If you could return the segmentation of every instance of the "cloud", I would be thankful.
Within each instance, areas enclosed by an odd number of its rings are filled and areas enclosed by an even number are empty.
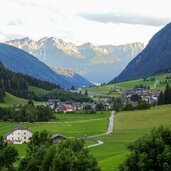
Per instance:
[[[161,26],[165,25],[170,22],[171,22],[171,17],[160,17],[148,16],[136,14],[119,14],[105,13],[101,14],[91,13],[81,13],[77,15],[86,19],[102,23],[108,23],[123,24],[121,23],[128,24],[135,24],[151,26]]]
[[[22,25],[24,23],[19,19],[9,19],[8,23],[7,24],[7,25],[12,26],[18,25]]]

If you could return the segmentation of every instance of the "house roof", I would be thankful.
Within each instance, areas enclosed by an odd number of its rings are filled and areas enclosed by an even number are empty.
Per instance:
[[[67,138],[65,136],[58,134],[54,134],[51,138],[53,139],[59,137]]]
[[[5,138],[12,133],[17,130],[26,130],[32,133],[32,131],[30,131],[27,127],[21,126],[17,126],[4,135],[4,139]]]
[[[73,109],[74,107],[70,104],[65,104],[66,109]]]

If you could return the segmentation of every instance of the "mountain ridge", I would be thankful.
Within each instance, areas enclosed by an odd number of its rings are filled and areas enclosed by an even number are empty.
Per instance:
[[[141,78],[153,75],[158,72],[165,71],[171,69],[171,23],[169,23],[153,36],[144,50],[137,55],[126,67],[117,77],[110,82],[110,83],[117,82],[132,80]]]
[[[106,82],[112,79],[111,73],[116,73],[116,75],[126,66],[129,61],[133,58],[144,48],[144,44],[138,42],[130,44],[128,43],[124,45],[117,46],[111,45],[95,45],[89,42],[78,46],[70,42],[66,42],[61,39],[54,37],[45,37],[41,39],[36,41],[35,41],[28,38],[18,39],[10,41],[4,42],[7,44],[13,45],[26,51],[34,55],[40,60],[44,62],[51,67],[68,68],[66,69],[74,70],[74,72],[78,73],[89,80],[99,82]]]
[[[46,81],[59,85],[64,88],[67,89],[73,87],[71,86],[79,87],[87,85],[87,86],[92,85],[92,84],[86,80],[84,85],[84,82],[81,83],[81,85],[76,82],[74,84],[74,81],[70,82],[70,78],[69,80],[67,77],[57,73],[54,71],[52,69],[32,55],[31,55],[25,51],[17,48],[13,46],[2,43],[0,43],[0,60],[4,65],[7,68],[13,71],[32,76],[41,80]]]

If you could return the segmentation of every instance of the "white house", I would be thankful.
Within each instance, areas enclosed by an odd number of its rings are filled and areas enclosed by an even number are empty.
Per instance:
[[[30,138],[32,137],[33,133],[27,128],[23,126],[18,126],[16,127],[10,131],[6,134],[5,135],[4,137],[8,143],[17,144],[19,144],[28,143]]]

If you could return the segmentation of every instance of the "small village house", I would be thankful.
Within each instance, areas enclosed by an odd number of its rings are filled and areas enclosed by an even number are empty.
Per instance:
[[[18,126],[16,127],[8,132],[8,133],[4,135],[4,139],[8,142],[6,143],[19,144],[28,143],[33,134],[29,129],[23,126]]]
[[[59,134],[56,134],[52,136],[53,143],[60,143],[62,141],[68,139],[66,137]]]

